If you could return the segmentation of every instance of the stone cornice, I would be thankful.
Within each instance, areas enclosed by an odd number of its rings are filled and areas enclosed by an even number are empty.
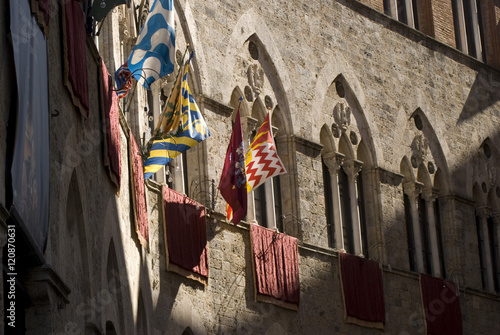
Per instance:
[[[234,109],[233,107],[224,104],[210,97],[200,94],[202,95],[197,95],[195,96],[195,100],[199,104],[203,106],[208,106],[212,107],[212,111],[223,116],[229,117],[231,116]]]
[[[313,142],[309,140],[298,136],[294,136],[294,140],[296,145],[296,150],[312,158],[314,158],[320,155],[323,145],[318,143]]]

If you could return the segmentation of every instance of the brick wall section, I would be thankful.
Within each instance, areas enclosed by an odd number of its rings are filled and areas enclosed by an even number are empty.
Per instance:
[[[423,0],[418,3],[417,8],[419,25],[418,29],[424,33],[432,37],[435,37],[434,26],[434,20],[431,3],[431,0]]]
[[[447,0],[434,0],[431,4],[432,8],[432,12],[434,25],[434,36],[437,40],[446,44],[453,47],[456,47],[455,34],[454,30],[453,15],[452,5],[451,1]]]
[[[384,13],[384,9],[383,0],[361,0],[359,1],[375,9],[376,10],[381,12]]]
[[[498,32],[497,23],[499,18],[498,13],[499,13],[500,1],[496,0],[485,0],[481,2],[481,12],[483,28],[484,38],[484,45],[486,52],[486,58],[485,62],[491,65],[496,67],[500,67],[500,45],[498,37]]]

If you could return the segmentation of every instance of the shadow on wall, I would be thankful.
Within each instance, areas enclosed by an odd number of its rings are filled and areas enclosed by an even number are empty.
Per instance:
[[[500,92],[500,82],[495,81],[488,74],[482,71],[477,74],[475,81],[470,89],[469,94],[461,113],[457,121],[457,126],[467,121],[477,115],[483,112],[488,108],[491,107],[500,100],[500,94],[492,94],[492,92]]]

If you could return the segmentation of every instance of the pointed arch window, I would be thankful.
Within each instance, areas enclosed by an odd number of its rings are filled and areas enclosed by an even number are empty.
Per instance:
[[[362,255],[367,257],[368,243],[367,232],[365,218],[365,208],[362,177],[360,173],[362,162],[351,159],[343,163],[343,155],[339,153],[323,155],[323,174],[325,201],[325,213],[327,220],[329,246],[335,248],[340,249],[352,254]]]
[[[452,3],[453,14],[455,33],[456,45],[458,49],[465,53],[482,61],[486,60],[485,59],[484,40],[481,14],[480,1],[474,0],[454,0]]]
[[[429,274],[438,277],[444,276],[444,262],[442,241],[441,226],[437,201],[437,194],[435,190],[426,190],[422,191],[422,183],[410,181],[403,184],[405,218],[406,222],[409,262],[411,271]]]
[[[480,264],[482,284],[484,290],[492,292],[495,291],[500,293],[500,259],[499,236],[500,222],[494,222],[499,220],[498,216],[493,217],[489,208],[484,207],[482,208],[476,209],[476,225],[478,241]]]

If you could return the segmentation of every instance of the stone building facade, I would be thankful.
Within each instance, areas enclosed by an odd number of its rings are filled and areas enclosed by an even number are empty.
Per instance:
[[[498,1],[454,0],[398,1],[394,0],[288,1],[225,1],[175,0],[176,49],[179,59],[187,46],[195,52],[189,79],[190,88],[212,134],[145,183],[150,241],[147,249],[140,244],[134,226],[128,149],[131,133],[139,145],[147,141],[160,109],[162,97],[172,88],[173,76],[156,81],[150,92],[138,85],[120,104],[121,181],[119,191],[111,181],[104,163],[104,136],[99,87],[101,58],[112,75],[128,57],[152,1],[133,0],[131,6],[118,5],[86,37],[86,67],[88,78],[89,116],[81,115],[64,84],[64,6],[72,0],[50,0],[50,27],[46,35],[48,86],[49,155],[50,165],[47,243],[41,255],[31,251],[30,231],[11,209],[13,202],[12,170],[18,102],[9,1],[0,2],[0,158],[0,242],[3,247],[3,332],[22,334],[342,334],[424,334],[426,318],[419,285],[419,272],[458,283],[463,334],[488,334],[500,329],[500,182],[496,174],[500,166],[500,42],[498,32],[500,5]],[[225,220],[225,200],[216,192],[238,105],[241,113],[244,136],[248,141],[270,108],[276,148],[288,172],[265,184],[262,193],[250,192],[248,217],[236,227]],[[209,275],[205,285],[167,270],[162,207],[162,183],[206,206]],[[300,303],[296,311],[256,300],[249,228],[252,223],[262,224],[298,239]],[[386,311],[383,331],[345,322],[338,252],[342,250],[380,263]],[[10,306],[9,227],[16,227],[15,329],[9,325]]]

